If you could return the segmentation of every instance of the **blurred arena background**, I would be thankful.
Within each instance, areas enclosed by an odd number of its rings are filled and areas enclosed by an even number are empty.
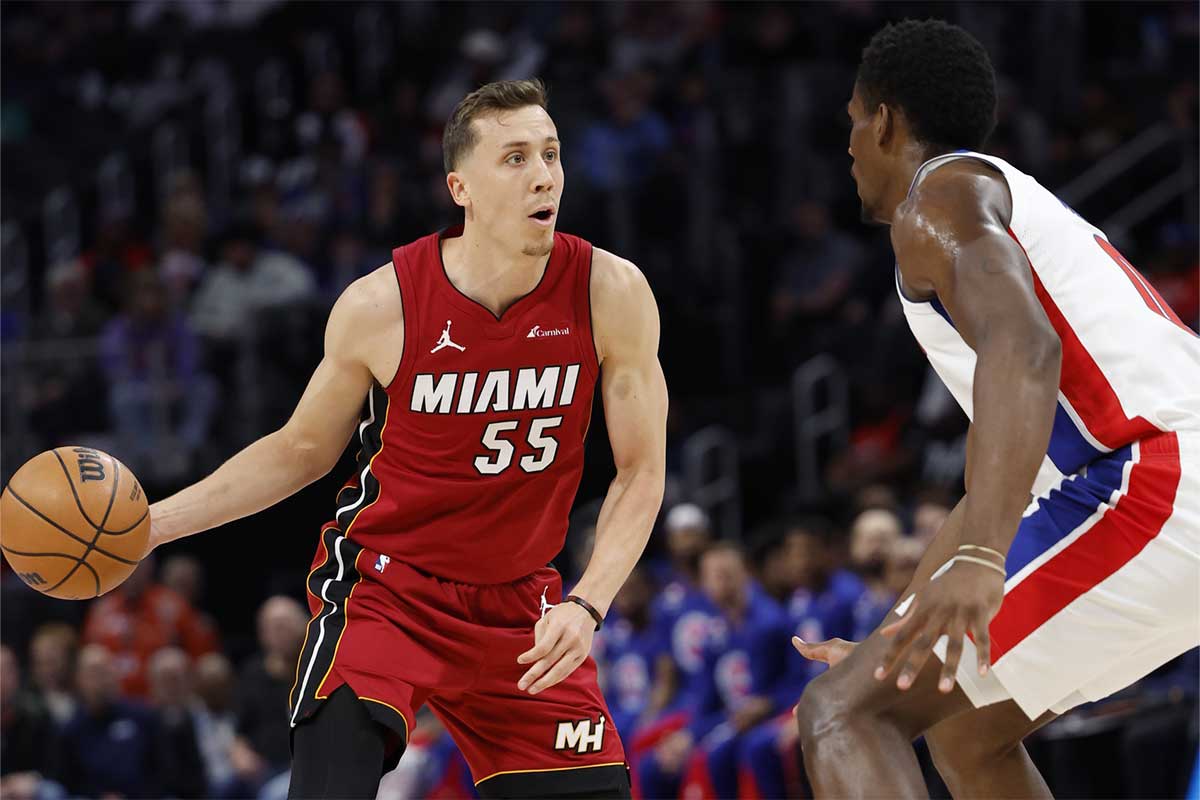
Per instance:
[[[1103,230],[1194,329],[1200,325],[1197,166],[1198,6],[1194,3],[432,3],[374,4],[139,0],[127,3],[2,3],[2,31],[2,339],[0,472],[5,482],[28,457],[59,444],[90,444],[124,459],[158,500],[284,421],[319,358],[324,320],[334,298],[353,279],[390,259],[390,249],[455,220],[440,161],[441,125],[459,97],[489,79],[542,76],[563,142],[567,184],[559,227],[631,258],[646,272],[663,312],[662,359],[671,391],[668,497],[646,557],[652,576],[698,528],[745,545],[756,577],[782,604],[833,570],[858,571],[861,589],[847,622],[870,628],[961,491],[967,420],[926,365],[900,313],[886,231],[863,227],[848,166],[845,106],[862,45],[887,20],[935,15],[963,25],[988,47],[1001,79],[1000,117],[989,150],[1035,176]],[[165,548],[120,591],[90,604],[52,601],[28,590],[5,564],[2,586],[2,759],[4,796],[172,796],[277,796],[287,763],[286,696],[305,621],[303,582],[317,535],[354,453],[330,475],[271,511]],[[1042,731],[1028,746],[1059,797],[1183,797],[1197,755],[1198,656],[1193,651],[1111,700],[1080,709]],[[470,782],[433,722],[384,791],[389,797],[460,796]],[[612,473],[602,416],[596,414],[563,573],[574,574],[587,554],[587,532]],[[119,737],[84,713],[116,695],[131,703]],[[30,769],[57,780],[31,784]]]

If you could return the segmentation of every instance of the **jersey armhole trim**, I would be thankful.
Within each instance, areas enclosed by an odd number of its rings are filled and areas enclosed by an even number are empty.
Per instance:
[[[581,354],[594,380],[599,381],[601,364],[596,337],[594,323],[594,314],[592,304],[591,287],[594,264],[595,247],[589,243],[589,255],[586,269],[581,270],[583,283],[582,292],[577,292],[577,296],[582,293],[582,298],[586,304],[586,315],[581,315],[581,319],[586,325],[590,347],[580,343]]]
[[[399,293],[403,319],[404,339],[400,356],[395,373],[387,384],[381,387],[387,395],[394,386],[400,385],[401,380],[411,369],[409,353],[412,352],[411,344],[419,325],[417,303],[414,299],[411,304],[406,302],[406,297],[415,298],[415,290],[409,272],[401,267],[401,258],[408,259],[404,248],[397,248],[393,251],[392,266]]]

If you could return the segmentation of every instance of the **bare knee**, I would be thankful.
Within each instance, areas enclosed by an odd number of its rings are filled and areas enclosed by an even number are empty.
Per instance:
[[[853,697],[844,691],[840,691],[825,673],[807,685],[794,711],[803,749],[808,753],[822,736],[842,727],[849,721],[854,710]]]
[[[972,714],[968,713],[934,727],[924,735],[935,765],[940,773],[945,777],[952,773],[974,774],[986,767],[997,763],[1015,752],[1022,742],[1022,738],[994,726],[973,724]]]

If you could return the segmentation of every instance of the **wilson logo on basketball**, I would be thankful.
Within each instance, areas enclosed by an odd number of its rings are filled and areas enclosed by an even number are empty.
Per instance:
[[[530,330],[526,338],[544,338],[570,335],[570,327],[544,329],[539,325],[534,325]]]
[[[44,585],[47,581],[37,572],[28,572],[24,573],[18,573],[18,575],[23,581],[32,586]]]
[[[73,452],[77,453],[77,465],[81,482],[98,481],[104,481],[106,476],[104,466],[97,451],[85,448],[74,448]]]

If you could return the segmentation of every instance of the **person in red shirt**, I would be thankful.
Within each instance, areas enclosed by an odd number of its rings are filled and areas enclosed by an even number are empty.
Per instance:
[[[307,587],[312,614],[290,697],[293,752],[292,797],[375,797],[381,776],[402,754],[418,710],[427,703],[461,747],[482,796],[629,797],[626,757],[599,688],[589,647],[607,609],[644,549],[663,496],[667,391],[658,358],[659,315],[647,281],[632,263],[555,229],[563,188],[562,149],[540,81],[501,81],[472,92],[454,110],[443,136],[447,189],[464,212],[464,224],[395,249],[392,261],[351,284],[330,312],[323,357],[289,422],[251,445],[204,480],[152,506],[152,547],[223,524],[278,502],[332,469],[353,433],[361,446],[356,468],[338,495],[334,518],[322,528]],[[572,593],[563,599],[561,577],[548,563],[562,548],[583,464],[583,445],[596,386],[600,387],[617,472],[599,515],[592,558]]]
[[[96,600],[90,608],[83,627],[83,643],[102,645],[110,652],[123,695],[145,699],[149,689],[146,670],[150,657],[162,647],[179,646],[194,660],[219,648],[217,633],[178,593],[155,581],[155,559],[148,556],[118,588]]]

